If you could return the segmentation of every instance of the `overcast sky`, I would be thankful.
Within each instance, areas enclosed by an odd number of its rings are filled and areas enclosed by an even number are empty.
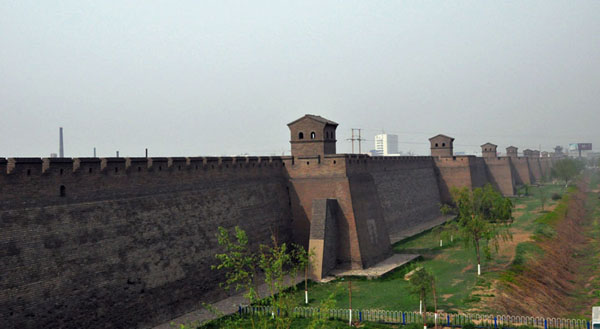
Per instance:
[[[363,128],[363,150],[373,149],[373,136],[383,130],[399,135],[400,150],[428,154],[428,138],[440,132],[455,137],[456,151],[474,151],[487,141],[497,144],[501,150],[510,145],[548,150],[555,145],[589,141],[600,147],[600,1],[332,1],[172,1],[52,1],[0,0],[0,156],[47,156],[58,151],[58,126],[65,129],[65,156],[91,156],[94,145],[100,156],[113,156],[117,149],[122,156],[143,156],[147,146],[151,156],[254,155],[289,154],[289,131],[286,124],[307,113],[317,114],[338,122],[338,153],[350,153],[350,128]]]

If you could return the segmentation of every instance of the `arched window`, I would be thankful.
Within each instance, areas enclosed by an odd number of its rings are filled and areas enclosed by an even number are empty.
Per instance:
[[[315,139],[316,137],[316,133],[315,132],[311,132],[310,137],[311,139]]]
[[[304,136],[303,132],[300,132],[298,136],[298,139],[303,139],[304,137]]]
[[[438,143],[435,143],[435,147],[438,147]]]
[[[61,185],[60,188],[60,197],[65,197],[66,195],[66,187],[63,185]]]
[[[446,146],[445,143],[442,143],[442,147],[445,147]]]

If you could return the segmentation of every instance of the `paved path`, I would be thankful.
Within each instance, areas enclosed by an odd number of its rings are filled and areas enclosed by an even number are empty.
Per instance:
[[[181,324],[199,323],[211,320],[216,318],[219,316],[208,310],[203,308],[202,308],[183,315],[153,328],[154,329],[174,329]],[[247,300],[243,296],[244,293],[240,293],[210,305],[221,313],[226,314],[231,314],[238,311],[238,305],[247,303]],[[267,284],[261,284],[258,289],[260,297],[269,295],[269,290]],[[299,275],[293,284],[298,284],[304,280],[304,275]],[[175,325],[171,325],[172,322]]]
[[[440,216],[435,219],[430,221],[421,223],[421,224],[414,227],[409,230],[404,230],[395,234],[390,234],[390,240],[392,244],[425,231],[444,223],[449,220],[455,216]]]
[[[330,273],[336,277],[355,276],[371,278],[375,278],[380,277],[385,274],[421,256],[417,254],[395,254],[380,262],[373,266],[366,269],[335,269]]]

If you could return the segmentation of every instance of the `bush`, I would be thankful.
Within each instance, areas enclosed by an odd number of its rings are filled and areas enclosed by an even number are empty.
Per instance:
[[[465,324],[461,327],[464,329],[475,329],[475,324],[471,322]]]
[[[552,200],[556,201],[561,199],[563,197],[558,193],[553,193],[551,197],[552,199]]]

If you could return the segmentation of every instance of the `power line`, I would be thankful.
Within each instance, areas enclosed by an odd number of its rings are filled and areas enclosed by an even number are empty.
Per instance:
[[[352,138],[346,139],[352,142],[352,154],[354,154],[354,141],[358,141],[359,153],[359,154],[363,153],[361,151],[361,142],[365,140],[361,138],[361,128],[351,128],[351,137]],[[357,131],[358,131],[358,136],[359,137],[355,138],[354,132]]]

